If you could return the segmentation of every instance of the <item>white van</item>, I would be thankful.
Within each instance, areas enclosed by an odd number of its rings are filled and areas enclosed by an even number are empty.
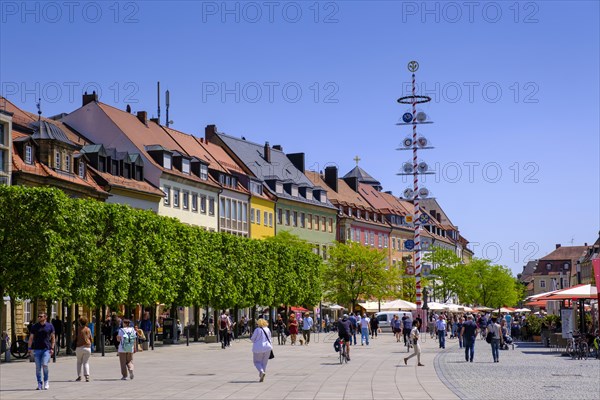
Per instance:
[[[375,314],[376,317],[379,322],[379,328],[381,328],[382,332],[392,332],[390,323],[394,317],[394,315],[398,315],[399,320],[402,321],[402,317],[405,315],[408,317],[412,326],[412,319],[413,319],[411,311],[382,311]],[[402,328],[402,323],[401,326]]]

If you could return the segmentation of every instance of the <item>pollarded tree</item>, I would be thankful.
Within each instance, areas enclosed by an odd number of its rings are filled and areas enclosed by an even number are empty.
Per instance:
[[[56,262],[60,239],[60,232],[64,231],[64,216],[70,204],[69,198],[60,190],[49,188],[31,188],[19,186],[0,186],[0,299],[6,294],[10,295],[13,302],[17,298],[53,298],[59,294],[59,267]],[[11,332],[15,335],[15,323],[13,318]]]
[[[377,295],[382,287],[388,286],[386,270],[385,253],[379,250],[364,246],[354,242],[348,243],[337,243],[331,250],[331,256],[324,269],[323,280],[325,297],[343,304],[351,303],[353,310],[359,298],[367,299]]]

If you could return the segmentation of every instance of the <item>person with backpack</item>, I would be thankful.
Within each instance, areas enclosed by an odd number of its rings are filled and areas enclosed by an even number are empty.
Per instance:
[[[224,349],[230,345],[230,340],[229,331],[231,327],[231,323],[229,317],[228,312],[224,311],[220,317],[219,322],[219,335],[221,343],[221,348]]]
[[[133,355],[135,347],[137,335],[133,327],[130,326],[131,323],[129,319],[122,319],[123,327],[119,329],[117,336],[117,341],[119,342],[118,351],[122,377],[121,380],[127,380],[127,373],[129,372],[130,379],[134,379],[134,372]]]

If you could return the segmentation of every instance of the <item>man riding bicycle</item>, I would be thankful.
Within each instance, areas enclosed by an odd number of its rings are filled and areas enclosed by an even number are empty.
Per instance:
[[[349,319],[347,314],[343,314],[343,318],[339,319],[338,324],[338,337],[345,342],[342,343],[346,348],[347,360],[350,361],[350,344],[351,326],[351,322]]]

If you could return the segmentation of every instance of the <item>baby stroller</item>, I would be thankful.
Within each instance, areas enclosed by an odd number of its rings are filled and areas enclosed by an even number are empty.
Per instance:
[[[502,344],[500,350],[509,350],[509,346],[511,346],[514,351],[514,344],[513,340],[511,336],[505,334],[504,336],[503,334],[503,346]]]

